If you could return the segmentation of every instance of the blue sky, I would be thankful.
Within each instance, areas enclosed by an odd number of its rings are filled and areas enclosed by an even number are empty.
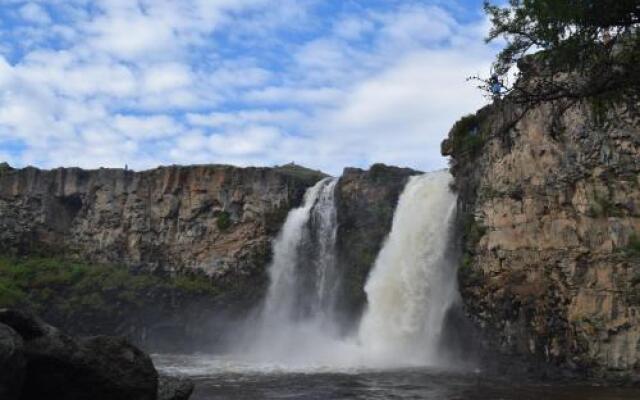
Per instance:
[[[0,159],[16,166],[33,165],[46,168],[61,166],[150,168],[162,164],[225,163],[240,165],[272,165],[292,162],[338,174],[345,166],[366,167],[376,161],[428,170],[444,167],[447,161],[439,156],[439,144],[455,119],[482,106],[486,101],[466,76],[487,73],[495,49],[483,43],[489,25],[481,10],[481,1],[317,0],[47,0],[32,1],[0,0]]]

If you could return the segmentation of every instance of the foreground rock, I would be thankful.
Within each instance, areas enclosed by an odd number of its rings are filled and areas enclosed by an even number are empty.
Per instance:
[[[118,400],[122,399],[155,400],[158,394],[158,375],[150,358],[140,350],[130,344],[124,338],[100,336],[75,339],[63,333],[32,315],[14,310],[1,309],[0,314],[0,323],[12,328],[23,340],[27,372],[19,399],[24,400],[56,399],[65,400]],[[179,387],[182,391],[176,399],[187,399],[189,394],[187,383]],[[178,393],[179,389],[170,389],[173,393]],[[20,365],[18,361],[16,365],[18,371]]]
[[[26,371],[26,359],[24,353],[23,340],[13,329],[4,324],[0,323],[0,399],[7,400],[14,400],[19,398]]]
[[[162,375],[159,375],[157,400],[187,400],[192,394],[194,389],[194,385],[192,381],[186,378],[174,377],[160,374]]]

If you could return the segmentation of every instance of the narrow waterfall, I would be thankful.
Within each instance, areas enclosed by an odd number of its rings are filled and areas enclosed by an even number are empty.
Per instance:
[[[319,317],[328,322],[332,321],[340,277],[336,268],[336,246],[337,224],[337,212],[335,202],[335,189],[338,179],[331,179],[320,192],[316,204],[313,208],[308,226],[310,237],[308,251],[301,256],[307,257],[307,261],[311,263],[311,268],[316,273],[304,275],[315,278],[312,287],[316,293],[312,300],[311,315]]]
[[[248,346],[252,355],[262,361],[300,365],[315,363],[323,350],[328,347],[335,348],[337,328],[333,321],[335,298],[340,279],[335,267],[335,247],[337,223],[334,195],[337,179],[325,178],[307,191],[302,206],[290,212],[273,246],[273,261],[269,268],[270,285],[259,317],[257,337]]]
[[[263,315],[266,321],[282,323],[313,318],[330,313],[335,293],[332,289],[336,283],[335,270],[335,244],[337,227],[334,194],[337,179],[325,178],[307,191],[302,206],[290,212],[279,235],[275,240],[273,248],[274,255],[272,264],[269,268],[270,284],[265,301]]]
[[[451,238],[451,222],[455,209],[456,198],[449,188],[451,177],[447,171],[439,171],[410,178],[398,202],[389,236],[379,254],[365,286],[368,304],[358,332],[360,344],[366,349],[368,357],[376,364],[384,365],[405,364],[427,365],[437,363],[439,337],[441,333],[445,314],[457,295],[455,263],[447,256]]]

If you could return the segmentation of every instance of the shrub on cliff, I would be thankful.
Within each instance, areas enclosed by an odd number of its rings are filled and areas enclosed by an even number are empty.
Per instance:
[[[635,233],[630,236],[628,241],[627,248],[628,251],[631,255],[640,257],[640,235],[636,233]]]
[[[447,145],[451,147],[446,151],[450,154],[456,154],[459,156],[465,155],[474,156],[478,154],[484,143],[483,135],[480,129],[480,122],[478,118],[475,114],[470,114],[463,117],[454,124],[448,136],[450,139]]]
[[[225,211],[221,211],[218,215],[217,218],[216,223],[219,230],[223,231],[228,229],[231,225],[231,217],[229,213]]]
[[[530,75],[536,79],[517,80],[513,87],[509,88],[513,100],[528,103],[559,99],[570,99],[596,97],[614,102],[624,102],[635,110],[640,94],[640,36],[637,31],[640,24],[640,9],[636,0],[511,0],[506,8],[485,2],[485,9],[493,24],[487,42],[503,36],[506,40],[506,47],[498,54],[493,71],[504,78],[516,63],[520,69],[519,77]],[[528,54],[538,50],[542,50],[533,57],[526,58]],[[567,72],[573,73],[571,77],[557,75]]]

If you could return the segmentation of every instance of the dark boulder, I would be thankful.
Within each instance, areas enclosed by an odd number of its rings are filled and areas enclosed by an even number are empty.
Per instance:
[[[10,327],[4,324],[0,323],[0,399],[5,400],[16,400],[19,398],[26,370],[26,361],[24,353],[23,342],[22,338]]]
[[[190,380],[186,378],[168,376],[163,374],[159,375],[157,400],[187,400],[193,392],[194,388],[194,383]]]
[[[27,372],[21,400],[46,400],[118,400],[122,399],[155,400],[158,380],[157,373],[150,358],[123,338],[101,336],[76,339],[63,333],[34,316],[24,312],[13,310],[0,310],[0,322],[9,325],[23,338],[27,363]]]

